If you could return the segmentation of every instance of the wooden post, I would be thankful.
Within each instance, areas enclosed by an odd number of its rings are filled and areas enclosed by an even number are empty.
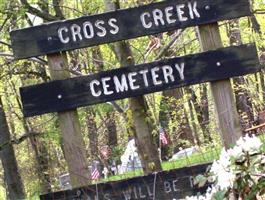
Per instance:
[[[85,154],[85,145],[82,137],[79,119],[78,120],[78,115],[76,110],[72,110],[70,111],[58,113],[59,124],[62,132],[63,146],[65,157],[68,167],[72,187],[78,187],[83,186],[88,184],[90,179],[89,174],[88,167]],[[68,68],[67,58],[66,53],[59,53],[55,54],[47,55],[48,59],[48,62],[52,80],[59,80],[69,78],[70,74]],[[64,96],[58,95],[57,99],[58,98],[63,100]]]
[[[239,117],[236,109],[236,105],[230,80],[217,81],[210,83],[215,105],[215,110],[216,112],[222,139],[224,145],[226,149],[231,147],[231,145],[235,144],[237,140],[241,137],[242,131],[240,125]],[[223,47],[219,30],[217,22],[212,24],[198,26],[198,30],[201,47],[203,51],[214,50]],[[222,67],[222,63],[215,63],[219,66]]]

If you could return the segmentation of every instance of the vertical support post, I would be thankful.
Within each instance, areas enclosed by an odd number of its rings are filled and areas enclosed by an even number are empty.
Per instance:
[[[236,109],[236,105],[230,80],[225,80],[213,82],[210,83],[213,96],[214,100],[215,110],[217,115],[218,123],[220,129],[222,141],[226,149],[231,147],[231,145],[235,144],[237,140],[241,137],[242,131],[240,125],[239,117]],[[198,26],[198,30],[201,47],[203,51],[214,50],[223,47],[219,30],[217,22],[212,24]],[[222,63],[215,63],[219,66],[222,67]]]
[[[85,144],[81,132],[80,123],[78,117],[77,110],[72,110],[70,111],[62,112],[58,113],[59,124],[62,132],[63,148],[70,176],[71,183],[72,187],[78,187],[83,186],[88,184],[90,179],[89,174],[87,162],[85,154]],[[67,58],[66,53],[58,53],[56,54],[52,54],[47,56],[48,59],[48,63],[52,79],[53,80],[60,80],[70,78],[70,74],[68,68]],[[60,95],[57,97],[63,100],[63,96]]]

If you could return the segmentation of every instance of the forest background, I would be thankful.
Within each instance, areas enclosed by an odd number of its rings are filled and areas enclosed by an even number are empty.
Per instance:
[[[9,31],[35,25],[45,22],[74,18],[103,12],[116,9],[133,7],[159,1],[149,0],[40,0],[33,1],[21,0],[0,0],[0,134],[0,155],[2,163],[0,167],[0,199],[12,198],[12,192],[19,197],[25,197],[35,199],[39,194],[60,190],[58,177],[68,171],[64,153],[61,133],[59,127],[59,122],[56,114],[48,114],[41,116],[29,118],[24,118],[22,112],[22,106],[19,94],[19,87],[51,81],[51,75],[48,66],[48,61],[46,57],[39,57],[18,61],[14,59],[10,44]],[[143,172],[138,171],[109,179],[110,180],[126,178],[144,173],[196,164],[213,161],[219,154],[222,144],[215,115],[211,91],[208,83],[166,91],[135,98],[122,100],[78,109],[79,118],[85,153],[88,165],[97,160],[108,167],[114,159],[118,165],[129,139],[135,138],[139,153],[144,167]],[[151,62],[156,60],[201,52],[197,28],[193,27],[141,38],[67,52],[69,66],[68,71],[72,77],[90,74],[130,65]],[[233,90],[242,131],[265,122],[265,90],[264,73],[262,72],[232,79]],[[259,52],[261,66],[265,65],[265,2],[261,0],[252,0],[253,15],[239,20],[224,21],[219,23],[223,46],[237,45],[255,42]],[[184,160],[173,162],[166,162],[170,157],[181,149],[188,148],[196,145],[198,150],[197,155]],[[160,162],[160,155],[156,147],[160,146],[159,133],[160,128],[164,129],[170,141],[169,145],[162,146],[161,152],[162,164]],[[107,160],[101,155],[101,151],[106,145],[111,149],[111,155]],[[11,185],[15,191],[10,191]],[[88,178],[87,183],[92,182]]]

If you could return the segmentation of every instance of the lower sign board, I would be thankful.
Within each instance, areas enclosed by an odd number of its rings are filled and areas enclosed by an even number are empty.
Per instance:
[[[256,72],[260,70],[256,47],[250,44],[236,47],[221,48],[217,50],[165,60],[134,66],[130,66],[103,72],[96,74],[51,82],[22,88],[20,90],[23,106],[24,117],[28,117],[53,112],[61,112],[79,107],[122,99],[185,86],[195,84],[226,79],[231,77],[240,76]]]
[[[97,185],[93,185],[81,188],[42,195],[40,197],[41,200],[135,200],[139,199],[148,200],[172,200],[183,199],[187,196],[191,196],[200,193],[205,193],[207,188],[206,187],[199,188],[193,184],[194,177],[198,175],[206,172],[210,164],[201,165],[168,171],[160,172],[159,173],[141,177],[138,177],[122,181],[103,183]]]

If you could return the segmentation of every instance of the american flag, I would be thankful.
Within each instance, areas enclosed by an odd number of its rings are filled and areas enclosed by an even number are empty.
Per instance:
[[[161,141],[162,145],[168,145],[169,143],[165,130],[162,128],[160,128],[159,133],[159,137]]]
[[[100,174],[97,168],[95,167],[91,174],[91,179],[93,180],[97,180],[100,176]]]

